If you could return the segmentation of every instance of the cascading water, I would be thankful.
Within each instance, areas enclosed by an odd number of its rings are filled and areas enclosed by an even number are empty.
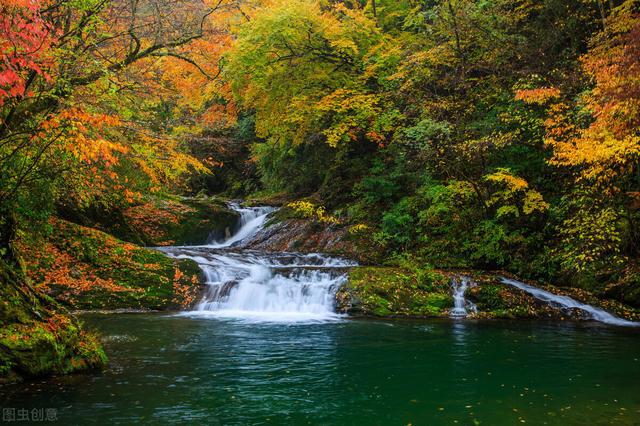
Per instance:
[[[222,241],[215,241],[202,246],[165,247],[159,249],[174,258],[187,258],[195,260],[203,270],[208,288],[205,296],[190,314],[269,321],[297,321],[334,319],[340,317],[334,312],[335,293],[346,280],[346,269],[356,263],[318,254],[284,253],[267,253],[246,249],[246,242],[262,230],[270,213],[277,209],[270,207],[243,208],[236,204],[230,206],[241,215],[235,233]],[[638,322],[627,321],[612,315],[603,310],[579,302],[567,296],[559,296],[515,280],[502,278],[503,283],[516,287],[547,303],[562,308],[580,309],[589,314],[592,319],[613,325],[640,326]],[[451,283],[454,305],[450,312],[450,317],[463,318],[476,311],[476,306],[465,298],[465,292],[475,284],[467,277],[453,278]]]
[[[622,326],[640,326],[640,322],[628,321],[617,317],[601,309],[577,301],[567,296],[556,295],[547,291],[529,285],[519,281],[502,277],[501,281],[505,284],[518,288],[530,294],[534,297],[551,305],[566,309],[579,309],[587,313],[594,320],[613,325]]]
[[[477,310],[476,305],[465,299],[465,293],[468,288],[475,284],[467,277],[461,277],[459,278],[452,278],[451,283],[454,301],[454,306],[450,312],[450,316],[456,318],[465,318],[470,312],[475,313]]]
[[[229,247],[256,234],[263,226],[269,214],[276,210],[274,207],[260,207],[244,208],[235,203],[231,203],[230,207],[240,214],[240,217],[236,232],[228,238],[222,241],[212,241],[208,246],[212,248],[222,248]]]
[[[346,280],[346,268],[355,264],[344,260],[317,254],[285,253],[265,253],[243,248],[243,244],[257,234],[263,227],[268,217],[275,209],[270,207],[243,208],[236,205],[231,205],[240,215],[239,225],[235,233],[224,241],[213,242],[205,246],[169,247],[161,249],[167,254],[175,258],[187,258],[195,260],[203,270],[208,288],[206,295],[189,315],[205,315],[223,318],[234,318],[265,321],[292,321],[325,320],[338,318],[334,308],[336,291]]]

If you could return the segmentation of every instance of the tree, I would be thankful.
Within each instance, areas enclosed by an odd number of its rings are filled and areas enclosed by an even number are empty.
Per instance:
[[[169,2],[158,0],[123,1],[119,0],[92,0],[86,2],[64,1],[59,2],[35,1],[3,1],[0,40],[3,67],[0,71],[0,201],[1,247],[7,247],[13,236],[17,215],[42,219],[55,201],[60,199],[78,206],[94,203],[128,203],[141,191],[158,191],[162,186],[174,184],[188,170],[206,171],[205,167],[184,153],[184,129],[181,135],[173,130],[181,123],[165,121],[165,126],[157,126],[162,104],[168,97],[178,104],[177,82],[205,79],[208,84],[219,74],[220,49],[213,49],[217,41],[228,38],[226,27],[215,20],[238,6],[234,1],[216,0],[210,4],[192,0]],[[208,100],[197,100],[198,114],[206,115],[213,106]],[[163,69],[180,69],[184,71],[169,73],[162,79]],[[181,103],[182,110],[195,104],[193,100]]]
[[[277,1],[273,4],[256,10],[251,19],[240,26],[238,37],[230,54],[227,75],[237,96],[242,99],[244,108],[255,110],[257,136],[298,144],[322,136],[333,147],[342,140],[356,138],[356,132],[367,133],[366,128],[380,116],[381,97],[369,92],[364,84],[370,53],[383,39],[373,22],[364,16],[361,11],[348,9],[339,4],[324,11],[318,2],[306,0]]]
[[[637,242],[640,235],[638,220],[640,145],[640,18],[634,1],[626,1],[611,11],[604,21],[604,28],[591,39],[591,48],[581,59],[583,70],[593,83],[592,89],[584,92],[577,104],[565,102],[554,105],[547,123],[548,133],[546,142],[553,150],[552,165],[570,171],[575,181],[575,188],[566,198],[568,216],[562,227],[565,248],[562,252],[566,269],[610,271],[625,263],[625,255],[636,256],[640,248]]]

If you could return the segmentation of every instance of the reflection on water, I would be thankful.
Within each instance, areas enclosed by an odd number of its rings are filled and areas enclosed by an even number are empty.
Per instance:
[[[187,422],[198,424],[319,424],[323,425],[452,424],[510,425],[519,423],[560,425],[603,424],[636,424],[640,414],[640,334],[634,329],[618,329],[579,324],[565,324],[457,321],[344,321],[323,323],[255,324],[238,321],[155,315],[90,315],[86,321],[103,332],[112,367],[102,374],[75,376],[4,388],[1,401],[3,407],[56,407],[63,424],[177,424]]]

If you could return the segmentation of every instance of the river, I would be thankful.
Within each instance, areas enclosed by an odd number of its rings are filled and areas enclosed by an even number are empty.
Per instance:
[[[56,407],[62,424],[180,424],[185,423],[217,425],[300,424],[327,425],[514,425],[523,422],[536,425],[637,425],[640,418],[640,336],[635,329],[610,327],[597,324],[453,320],[409,321],[346,320],[308,323],[258,323],[239,320],[152,314],[92,315],[84,317],[88,325],[104,334],[112,366],[105,373],[58,378],[5,389],[2,407]]]
[[[161,249],[171,257],[195,259],[201,266],[208,284],[206,293],[193,311],[177,313],[97,314],[82,315],[88,327],[101,332],[112,364],[106,372],[49,379],[2,388],[0,400],[3,408],[53,408],[61,424],[167,424],[240,425],[281,424],[356,425],[510,425],[517,424],[582,425],[611,424],[636,425],[640,423],[640,332],[637,327],[615,327],[595,322],[483,321],[464,319],[464,280],[455,287],[458,318],[420,321],[350,319],[335,313],[333,296],[345,279],[345,271],[354,262],[317,254],[255,252],[242,245],[262,228],[272,208],[238,209],[243,213],[239,228],[228,239],[196,247],[173,247]]]

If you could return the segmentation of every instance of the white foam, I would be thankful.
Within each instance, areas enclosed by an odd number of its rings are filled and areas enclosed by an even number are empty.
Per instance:
[[[608,324],[620,326],[640,326],[640,322],[629,321],[615,316],[599,308],[586,304],[580,302],[570,297],[566,296],[557,295],[533,286],[523,283],[519,281],[502,277],[501,281],[506,284],[516,287],[530,294],[536,298],[552,305],[558,306],[562,308],[579,309],[589,314],[591,319]]]
[[[262,253],[241,248],[241,242],[253,236],[263,228],[267,217],[275,208],[267,207],[243,208],[236,205],[231,205],[241,216],[237,232],[226,240],[201,246],[181,247],[168,247],[161,249],[174,258],[195,260],[202,269],[208,289],[205,295],[192,311],[182,313],[180,315],[221,319],[231,319],[254,322],[268,322],[289,323],[331,321],[339,320],[341,316],[335,313],[335,293],[346,280],[346,274],[341,269],[356,263],[316,253],[307,254],[295,253]]]

